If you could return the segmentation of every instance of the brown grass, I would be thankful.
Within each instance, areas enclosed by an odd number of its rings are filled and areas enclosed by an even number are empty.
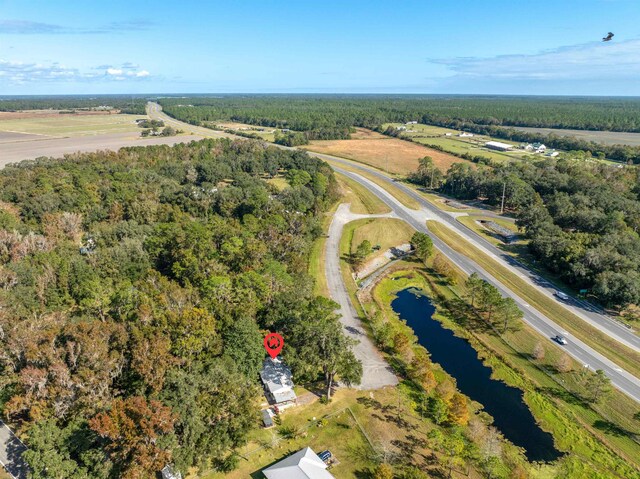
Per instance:
[[[405,175],[416,170],[418,166],[418,160],[426,156],[432,157],[437,167],[444,172],[454,163],[466,161],[452,155],[435,150],[418,144],[398,139],[385,137],[372,132],[371,136],[363,137],[364,133],[354,134],[355,139],[347,140],[325,140],[313,141],[303,148],[321,153],[329,154],[361,162],[391,173]]]
[[[0,112],[0,120],[8,120],[30,118],[48,118],[52,117],[59,118],[67,115],[80,116],[84,116],[107,115],[119,113],[119,110],[101,111],[103,110],[89,111],[84,111],[80,110],[72,114],[61,114],[59,110],[24,110],[26,111],[4,112]],[[144,115],[139,115],[141,118],[147,116],[143,114]]]

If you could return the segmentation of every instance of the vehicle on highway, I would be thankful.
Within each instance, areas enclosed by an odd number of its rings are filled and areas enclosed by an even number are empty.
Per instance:
[[[556,335],[554,338],[555,341],[561,345],[567,345],[568,343],[567,339],[564,336],[560,335]]]
[[[562,300],[568,300],[569,298],[569,296],[565,293],[561,291],[555,291],[554,295],[558,298]]]

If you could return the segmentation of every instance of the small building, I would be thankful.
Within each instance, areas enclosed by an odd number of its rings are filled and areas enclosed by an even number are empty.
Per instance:
[[[475,135],[472,133],[464,132],[460,132],[462,133],[458,134],[458,137],[464,138],[468,137],[472,137]]]
[[[406,126],[398,126],[397,125],[396,130],[401,131],[405,131],[407,130]]]
[[[452,133],[445,133],[444,136],[452,136]]]
[[[531,144],[527,144],[523,146],[522,145],[522,149],[524,149],[526,151],[533,151],[534,149],[533,145]]]
[[[486,147],[490,149],[501,151],[508,151],[514,149],[513,145],[495,141],[490,141],[485,143],[485,147]]]
[[[306,447],[262,471],[264,475],[267,479],[335,479],[333,475],[327,471],[327,465],[315,453],[310,447]]]
[[[277,359],[266,358],[263,363],[263,368],[260,373],[261,381],[262,381],[265,395],[269,403],[276,406],[279,410],[297,404],[297,397],[293,389],[294,387],[291,371],[281,360]]]
[[[416,124],[419,122],[415,121],[409,121],[405,123],[408,125]]]
[[[182,479],[182,476],[180,472],[175,470],[174,470],[173,466],[167,465],[161,470],[162,479]]]
[[[544,156],[549,157],[555,157],[559,156],[560,153],[556,151],[553,151],[548,153]]]

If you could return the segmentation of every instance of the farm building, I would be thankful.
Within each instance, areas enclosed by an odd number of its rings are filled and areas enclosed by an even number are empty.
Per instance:
[[[409,125],[416,124],[419,122],[415,121],[408,121],[406,124]]]
[[[291,371],[281,360],[277,359],[266,358],[263,364],[263,368],[260,373],[261,380],[263,384],[265,395],[269,403],[276,406],[280,409],[295,405],[297,401],[296,395],[293,389],[294,387]]]
[[[546,149],[547,148],[544,144],[540,143],[535,143],[532,145],[536,153],[543,153]]]
[[[262,471],[264,475],[267,479],[334,479],[334,476],[326,470],[327,466],[310,447],[306,447]]]
[[[559,152],[555,151],[553,151],[548,153],[544,156],[549,157],[557,157],[559,154]]]
[[[458,134],[458,137],[464,138],[467,137],[472,137],[475,135],[472,133],[464,132],[460,132],[462,133]]]
[[[490,141],[485,143],[485,147],[486,147],[490,149],[501,151],[508,151],[514,149],[513,145],[495,141]]]

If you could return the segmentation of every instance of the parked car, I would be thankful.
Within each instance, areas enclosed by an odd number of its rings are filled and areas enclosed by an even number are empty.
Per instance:
[[[560,335],[556,335],[554,339],[555,341],[561,345],[567,345],[568,343],[567,339],[564,336]]]
[[[569,296],[563,292],[561,291],[555,291],[555,296],[562,300],[568,300],[569,298]]]

